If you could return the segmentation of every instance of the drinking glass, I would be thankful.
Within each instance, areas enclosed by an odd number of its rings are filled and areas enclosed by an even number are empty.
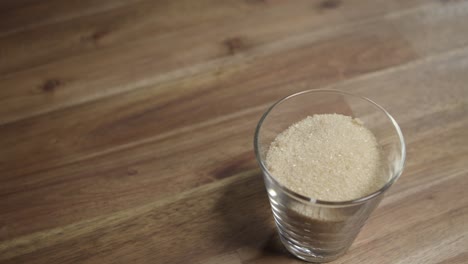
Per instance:
[[[282,99],[269,108],[259,121],[254,138],[254,146],[257,160],[262,170],[274,218],[282,243],[292,254],[301,259],[312,262],[328,262],[336,259],[347,251],[371,213],[377,206],[383,197],[385,192],[396,182],[403,170],[406,152],[403,136],[397,123],[387,111],[369,99],[338,90],[330,90],[320,89],[300,92],[289,96]],[[270,145],[277,135],[293,124],[307,117],[316,114],[329,114],[335,113],[359,118],[367,128],[373,132],[382,150],[384,165],[383,176],[388,179],[385,185],[369,195],[352,200],[344,201],[327,201],[301,195],[280,184],[269,171],[265,163],[266,155]],[[296,175],[300,177],[305,175]]]

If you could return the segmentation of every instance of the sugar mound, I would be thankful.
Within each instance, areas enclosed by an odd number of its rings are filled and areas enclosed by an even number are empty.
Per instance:
[[[278,135],[271,144],[266,157],[266,165],[273,177],[282,185],[299,194],[316,199],[328,201],[343,201],[355,199],[365,196],[381,188],[388,181],[382,169],[383,164],[381,150],[373,133],[363,125],[359,119],[337,114],[322,114],[310,116],[294,124]]]

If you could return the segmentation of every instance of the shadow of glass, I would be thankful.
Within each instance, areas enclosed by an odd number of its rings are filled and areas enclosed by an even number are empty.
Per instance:
[[[261,172],[258,168],[236,175],[235,179],[226,185],[215,209],[222,219],[221,230],[218,230],[217,243],[223,245],[226,251],[231,251],[236,250],[242,260],[250,260],[274,256],[291,257],[281,243],[276,230]]]

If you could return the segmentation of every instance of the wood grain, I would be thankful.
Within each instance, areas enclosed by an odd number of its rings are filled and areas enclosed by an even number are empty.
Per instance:
[[[286,95],[306,89],[327,87],[357,93],[371,98],[387,109],[401,125],[406,140],[408,157],[404,174],[371,217],[349,252],[334,263],[464,263],[468,261],[468,201],[465,191],[468,187],[468,88],[468,35],[462,33],[468,18],[468,1],[298,1],[293,3],[272,0],[258,1],[136,1],[35,1],[23,0],[0,2],[0,84],[0,159],[0,263],[302,263],[287,253],[278,240],[261,176],[252,151],[253,132],[260,116],[274,101]]]
[[[2,1],[0,4],[0,13],[2,17],[2,22],[0,25],[0,36],[10,35],[17,32],[22,32],[43,26],[52,24],[61,23],[68,20],[110,10],[117,7],[136,1],[111,1],[105,0],[96,2],[91,0],[79,1],[69,1],[66,3],[62,1],[52,0],[47,1],[23,0],[17,0],[15,1]]]
[[[200,16],[198,12],[189,12],[187,16],[176,16],[177,12],[188,8],[186,3],[168,7],[152,6],[150,1],[136,3],[133,8],[125,7],[89,17],[69,21],[66,25],[59,23],[1,38],[0,56],[4,58],[0,63],[0,73],[6,76],[0,79],[1,87],[13,87],[17,89],[0,90],[3,106],[0,113],[0,123],[11,121],[131,90],[139,87],[189,75],[202,71],[224,68],[236,63],[246,64],[239,54],[249,53],[248,59],[253,59],[256,53],[263,54],[271,50],[286,49],[322,38],[330,34],[339,35],[338,25],[360,27],[363,19],[370,20],[380,19],[389,1],[370,1],[360,14],[356,5],[340,5],[333,9],[314,6],[308,1],[294,5],[275,3],[264,5],[253,4],[248,1],[240,6],[238,1],[228,1],[213,5],[204,2],[210,9],[206,16]],[[402,8],[394,4],[390,10],[399,13]],[[287,45],[291,35],[301,38]],[[178,18],[168,23],[167,15]],[[114,75],[107,74],[109,67],[114,69]],[[331,27],[322,29],[324,23]],[[206,7],[200,3],[197,9]],[[35,39],[34,43],[29,42],[30,37]],[[24,62],[28,70],[22,70]],[[87,65],[87,67],[74,67],[77,65]]]
[[[144,142],[150,137],[202,122],[261,104],[268,103],[293,91],[299,91],[304,87],[294,87],[293,82],[309,80],[309,85],[318,86],[330,83],[337,80],[380,69],[415,58],[413,52],[405,46],[406,42],[402,39],[392,38],[392,27],[384,34],[364,29],[342,37],[334,38],[263,58],[258,58],[247,65],[231,67],[224,71],[216,70],[189,78],[154,86],[150,86],[120,95],[118,102],[112,97],[30,119],[3,125],[0,129],[5,135],[15,134],[19,128],[25,131],[20,137],[12,137],[1,146],[8,155],[5,157],[8,162],[2,171],[9,174],[25,174],[46,166],[56,166],[97,153],[111,151],[123,145],[134,144],[140,140]],[[22,160],[22,165],[12,162],[27,153],[34,153],[30,160]],[[298,58],[303,58],[314,63],[298,63]],[[382,56],[381,51],[392,55],[390,60]],[[354,65],[350,69],[343,65]],[[255,91],[255,97],[248,96]],[[281,83],[276,80],[281,75]],[[259,87],[258,92],[252,87]],[[32,139],[36,144],[30,145]],[[162,119],[168,116],[172,118]]]

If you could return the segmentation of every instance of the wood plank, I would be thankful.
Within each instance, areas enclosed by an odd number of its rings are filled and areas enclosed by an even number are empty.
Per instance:
[[[21,8],[29,4],[33,3],[37,0],[5,0],[0,2],[0,12],[4,12],[9,11],[15,9]]]
[[[237,65],[248,63],[241,55],[248,54],[251,60],[260,51],[272,50],[267,46],[276,43],[277,49],[290,49],[291,45],[282,47],[284,40],[296,35],[303,45],[321,38],[329,38],[331,33],[337,35],[343,30],[331,27],[338,25],[357,28],[361,26],[364,14],[366,20],[381,19],[384,13],[405,11],[406,5],[397,5],[387,1],[367,1],[367,8],[362,9],[351,1],[336,8],[309,7],[310,1],[286,5],[283,1],[261,5],[249,3],[240,4],[236,1],[213,5],[210,1],[200,3],[200,8],[209,8],[215,11],[203,16],[196,12],[188,12],[189,16],[178,16],[169,23],[164,22],[181,8],[187,10],[183,3],[159,7],[150,1],[140,3],[101,14],[41,28],[12,35],[2,39],[0,71],[5,73],[28,67],[29,70],[10,74],[0,79],[0,86],[16,88],[0,90],[1,102],[3,106],[0,110],[0,123],[5,123],[133,89],[206,69],[210,70],[227,67],[233,63]],[[109,69],[113,69],[113,75],[109,75]],[[218,59],[216,63],[206,63]],[[324,23],[330,27],[323,28]]]
[[[60,23],[65,21],[105,11],[134,2],[136,0],[128,1],[103,0],[99,1],[88,0],[74,1],[68,1],[50,0],[46,1],[28,0],[2,0],[0,3],[0,15],[1,19],[0,28],[0,37],[12,34],[18,32],[32,30],[42,26],[56,23]]]
[[[268,103],[238,113],[234,115],[223,116],[210,122],[156,137],[151,140],[97,157],[66,165],[62,165],[22,176],[3,174],[0,192],[8,198],[0,206],[6,209],[2,217],[9,224],[4,228],[3,239],[8,239],[35,231],[71,223],[78,220],[113,212],[166,197],[171,194],[181,192],[256,168],[251,142],[255,125],[261,114],[267,107]],[[427,79],[427,83],[448,82],[451,78],[459,79],[461,84],[465,75],[468,50],[463,53],[457,53],[400,67],[391,71],[385,70],[379,74],[375,73],[346,82],[349,91],[373,95],[376,84],[386,85],[393,88],[380,87],[378,99],[386,106],[396,105],[392,112],[401,124],[408,144],[408,156],[407,169],[413,169],[433,163],[446,157],[449,149],[453,155],[463,156],[468,153],[463,132],[467,126],[465,118],[467,110],[466,91],[448,83],[443,91],[450,91],[451,96],[439,96],[440,86],[427,86],[421,80]],[[417,105],[409,98],[423,92],[427,93],[431,99]],[[402,177],[403,186],[413,186],[412,182],[421,183],[416,179]],[[403,85],[410,77],[415,85],[410,89]],[[394,93],[405,100],[394,101]],[[453,104],[455,98],[465,100],[457,104]],[[434,105],[434,110],[427,109],[428,105]],[[445,124],[434,127],[434,123]],[[54,195],[43,196],[43,192]],[[345,90],[344,85],[336,85]],[[289,86],[284,92],[291,91]],[[44,159],[42,166],[47,166]],[[434,173],[435,178],[441,174]],[[415,155],[419,159],[411,159]],[[411,111],[405,110],[411,107]]]
[[[274,231],[265,192],[258,171],[254,171],[203,187],[195,191],[180,195],[179,199],[165,203],[156,202],[106,217],[102,217],[43,232],[2,244],[1,249],[4,263],[24,262],[37,263],[59,262],[66,263],[77,261],[84,263],[112,261],[117,258],[125,262],[132,261],[146,262],[156,259],[164,263],[185,263],[188,255],[192,261],[198,261],[213,255],[249,246],[256,247],[259,241],[267,241]],[[468,183],[468,178],[465,173],[431,187],[426,191],[416,192],[402,201],[392,204],[398,209],[385,212],[391,212],[394,218],[405,219],[410,216],[413,221],[398,221],[392,222],[399,227],[397,231],[388,233],[379,229],[379,236],[365,244],[352,249],[353,254],[348,254],[338,262],[361,260],[359,250],[371,256],[369,260],[381,259],[385,264],[404,254],[410,259],[414,252],[425,252],[432,246],[431,242],[444,237],[438,245],[438,253],[448,250],[463,252],[463,240],[459,241],[460,236],[466,234],[466,219],[468,199],[464,193]],[[379,214],[378,210],[369,225],[377,224]],[[386,226],[387,218],[381,216],[379,227]],[[427,242],[421,243],[420,237],[414,236],[414,232],[421,234]],[[413,177],[424,177],[414,173]],[[451,254],[440,254],[445,258]],[[257,261],[245,263],[262,263]],[[173,232],[174,228],[181,232]],[[409,233],[404,230],[414,230]],[[452,243],[457,243],[455,249]],[[198,244],[195,250],[193,244]],[[54,254],[49,254],[53,248]]]
[[[229,19],[234,15],[241,15],[237,10],[251,6],[252,10],[256,5],[249,5],[244,2],[237,4],[233,1],[225,1],[214,6],[212,0],[198,2],[192,6],[186,1],[175,2],[165,1],[137,1],[133,5],[131,1],[126,5],[103,12],[94,11],[91,15],[59,23],[55,23],[27,31],[23,31],[0,38],[6,59],[0,66],[0,73],[6,74],[17,71],[33,68],[40,65],[87,53],[105,50],[111,47],[119,46],[123,43],[133,43],[134,47],[141,46],[144,41],[147,49],[161,49],[167,36],[175,34],[179,35],[180,40],[187,31],[186,28],[191,27],[196,28],[188,34],[200,33],[210,23],[219,23],[220,18]],[[95,10],[99,6],[87,4]],[[127,44],[125,51],[131,51]],[[212,30],[217,31],[216,27],[211,26]],[[189,7],[193,8],[192,12],[188,12]],[[121,48],[114,56],[122,52]],[[199,12],[203,9],[210,12]],[[28,41],[34,38],[34,42]],[[186,15],[180,17],[181,13]]]
[[[71,56],[80,55],[89,51],[101,50],[129,42],[150,42],[155,46],[169,34],[187,35],[186,29],[190,29],[188,34],[198,33],[205,42],[211,42],[203,31],[208,25],[211,31],[217,31],[219,35],[224,31],[241,33],[245,35],[269,34],[286,36],[318,29],[325,23],[334,25],[362,20],[363,15],[368,19],[382,14],[401,11],[409,5],[397,5],[388,1],[351,1],[331,7],[318,4],[315,6],[308,1],[297,1],[293,4],[288,4],[282,1],[259,4],[254,1],[216,1],[210,0],[198,1],[195,5],[189,1],[166,2],[142,1],[133,0],[122,7],[123,3],[112,1],[112,5],[103,0],[98,6],[80,2],[74,7],[61,2],[44,4],[39,2],[35,5],[48,10],[59,10],[59,14],[68,13],[64,9],[75,12],[91,13],[85,17],[77,17],[69,21],[52,24],[0,38],[6,57],[15,58],[10,61],[4,61],[0,67],[0,73],[6,73],[61,59]],[[266,41],[265,37],[253,41],[250,45],[257,45]],[[27,18],[31,15],[15,15],[14,18]],[[423,2],[418,1],[413,6],[423,6]],[[43,13],[36,10],[27,10],[31,13]],[[34,9],[33,5],[27,5],[27,9]],[[255,28],[249,27],[252,23],[256,24]],[[80,10],[85,8],[92,9],[92,11]],[[289,16],[292,12],[296,16]],[[34,42],[28,41],[34,38]]]
[[[166,55],[175,48],[173,43],[180,43],[177,39],[182,35],[186,40],[187,32],[182,30],[179,35],[161,38],[156,34],[151,41],[135,42],[111,49],[115,43],[127,43],[125,39],[132,39],[142,34],[128,36],[134,32],[140,32],[132,28],[118,29],[98,45],[93,45],[94,41],[84,43],[80,42],[81,37],[89,36],[98,31],[100,26],[85,21],[80,24],[81,34],[72,30],[72,35],[53,38],[58,43],[50,43],[50,38],[45,37],[44,47],[55,47],[54,49],[46,48],[37,49],[38,45],[37,41],[31,47],[35,49],[27,53],[17,42],[23,42],[28,35],[12,40],[11,45],[3,44],[3,53],[14,59],[14,63],[20,62],[20,57],[26,55],[26,62],[29,66],[37,51],[46,52],[45,57],[50,56],[49,53],[66,55],[78,51],[88,51],[92,53],[87,56],[73,57],[24,73],[3,78],[0,83],[4,87],[15,87],[15,89],[1,89],[0,94],[3,106],[0,110],[0,123],[7,122],[81,103],[146,85],[156,83],[202,70],[207,67],[210,71],[216,68],[228,67],[232,63],[223,60],[209,65],[185,68],[180,66],[182,60],[186,66],[190,61],[199,62],[206,58],[221,56],[232,57],[229,52],[223,51],[223,44],[226,39],[238,39],[230,34],[231,30],[221,27],[218,38],[212,34],[204,38],[195,37],[189,41],[185,40],[177,50],[188,50],[182,45],[195,45],[202,48],[198,52],[190,48],[190,53],[178,54],[179,58]],[[253,49],[263,43],[289,35],[293,32],[310,32],[312,28],[322,27],[323,16],[308,20],[302,16],[300,21],[291,21],[295,26],[293,31],[287,26],[279,27],[271,21],[253,29],[249,26],[253,23],[247,20],[241,25],[247,34],[242,37],[243,44],[248,44],[247,50],[238,50],[241,54]],[[328,24],[338,23],[340,14],[323,15],[330,20]],[[313,38],[328,36],[322,30],[307,38]],[[204,24],[198,30],[210,33],[209,25]],[[120,72],[111,76],[107,73],[110,68]],[[445,40],[435,35],[431,43]],[[456,20],[448,20],[445,27],[451,27]],[[54,29],[54,35],[58,32],[71,32],[62,27],[62,30]],[[7,47],[19,48],[20,54],[16,54],[14,50],[9,50]],[[161,75],[155,74],[161,71],[167,73],[168,69],[171,74]],[[377,14],[381,14],[374,8],[366,8]],[[237,58],[237,63],[249,63]],[[52,35],[51,31],[39,35]],[[91,67],[76,67],[76,65],[86,65]],[[347,14],[350,9],[345,9],[342,13]],[[157,56],[159,60],[147,60]],[[77,46],[66,44],[77,42]],[[129,68],[139,70],[129,72]],[[86,23],[90,23],[90,27],[85,27]],[[63,49],[56,46],[65,45]],[[214,54],[212,50],[220,50]],[[271,17],[269,12],[266,17]],[[415,29],[416,33],[421,30]]]
[[[186,260],[186,255],[199,254],[206,256],[223,248],[235,248],[247,241],[241,240],[249,233],[259,238],[266,232],[270,232],[272,227],[271,216],[268,210],[268,203],[264,189],[262,178],[258,175],[258,171],[253,172],[236,178],[228,179],[222,184],[207,186],[191,195],[182,194],[185,198],[159,205],[160,201],[153,205],[149,205],[124,213],[117,217],[95,219],[74,225],[62,230],[56,230],[48,234],[43,235],[49,243],[47,247],[42,247],[39,242],[34,245],[35,249],[43,248],[46,252],[48,247],[57,249],[58,244],[54,237],[60,233],[67,234],[74,233],[75,237],[88,236],[90,231],[95,228],[101,229],[104,225],[111,226],[120,226],[125,229],[131,228],[124,232],[128,234],[137,231],[141,236],[138,240],[145,237],[151,240],[152,247],[140,247],[137,239],[135,244],[126,246],[113,238],[103,236],[98,240],[110,242],[106,250],[118,249],[124,259],[119,259],[123,261],[130,261],[124,255],[131,258],[138,257],[132,261],[157,260],[163,263],[181,263]],[[77,252],[66,256],[58,252],[48,261],[60,261],[64,263],[71,261],[79,261],[83,263],[88,263],[100,260],[90,258],[91,254],[77,253],[85,248],[75,243]],[[27,241],[18,241],[23,245],[19,247],[7,248],[8,252],[2,250],[2,261],[8,262],[7,258],[14,256],[24,249],[29,250],[33,249]],[[263,225],[251,225],[243,219],[241,215],[249,215],[252,223],[259,222]],[[138,248],[144,250],[139,257],[128,253],[135,250],[139,252]],[[107,233],[124,234],[117,229],[104,231]],[[192,248],[177,247],[181,243],[190,243]],[[96,241],[85,247],[103,247]],[[185,232],[173,232],[170,228],[182,228]],[[117,255],[107,254],[108,260],[116,259]],[[126,221],[135,221],[133,227],[126,225]],[[35,258],[30,255],[24,258],[34,262]],[[220,245],[216,248],[212,247],[214,242]],[[127,238],[131,240],[137,238],[132,235]],[[67,243],[67,238],[63,237],[62,243]],[[160,211],[154,211],[154,206],[158,207]],[[12,263],[21,259],[11,259]],[[174,248],[168,252],[167,248]],[[238,233],[242,230],[243,236]],[[199,240],[200,236],[206,239]],[[36,261],[42,262],[38,257]],[[220,208],[226,208],[225,212]],[[198,258],[192,258],[193,262]],[[232,238],[226,241],[227,237]],[[197,247],[193,247],[196,243]]]
[[[397,256],[403,263],[413,263],[417,260],[426,263],[437,263],[460,253],[466,252],[466,246],[468,231],[468,227],[466,223],[467,209],[468,204],[464,196],[459,190],[468,187],[467,172],[456,178],[430,189],[428,193],[424,193],[417,196],[408,197],[418,201],[418,205],[413,201],[401,201],[406,204],[397,207],[393,212],[399,212],[392,216],[402,219],[409,217],[413,218],[419,218],[419,221],[407,226],[387,235],[383,235],[367,244],[363,245],[359,248],[350,250],[355,253],[353,257],[350,253],[337,263],[346,263],[356,261],[360,253],[355,251],[365,252],[369,257],[367,261],[361,263],[374,263],[370,260],[380,259],[383,263],[392,263]],[[445,204],[439,203],[445,199],[441,196],[450,196],[453,190],[455,198],[463,200],[452,205],[447,199]],[[420,213],[426,209],[426,213]],[[392,223],[387,220],[384,223]],[[448,189],[452,190],[449,192],[445,191]],[[406,223],[406,221],[398,221],[401,222]],[[418,217],[414,216],[418,213]]]
[[[429,54],[437,53],[448,49],[466,46],[468,42],[467,34],[461,33],[466,31],[466,26],[468,23],[468,1],[440,1],[441,6],[425,6],[414,11],[414,15],[410,16],[402,16],[401,13],[387,16],[390,21],[395,24],[396,28],[405,35],[408,40],[422,56]]]
[[[33,118],[1,126],[0,133],[10,140],[0,142],[4,157],[1,171],[7,175],[22,175],[33,172],[40,168],[44,169],[62,165],[88,156],[107,152],[138,141],[215,118],[266,103],[303,88],[304,87],[290,85],[296,81],[307,82],[310,87],[316,87],[345,78],[403,63],[413,59],[413,52],[391,27],[387,28],[385,24],[375,24],[341,36],[300,46],[293,50],[282,51],[271,56],[254,58],[249,63],[214,71],[188,78],[156,86],[149,86],[120,96],[118,101],[111,98]],[[123,76],[116,76],[115,82],[121,81]],[[250,96],[255,90],[255,97]],[[167,116],[174,117],[167,120]],[[388,57],[381,54],[392,55]],[[22,160],[21,165],[17,161]]]
[[[23,178],[4,179],[1,192],[3,198],[0,202],[3,207],[1,217],[7,224],[0,236],[0,240],[7,239],[36,230],[42,229],[45,223],[48,227],[59,226],[65,222],[69,223],[77,221],[76,208],[84,206],[88,208],[79,214],[79,219],[119,210],[163,198],[169,195],[222,179],[247,170],[257,168],[251,149],[251,138],[258,115],[258,111],[237,119],[221,122],[198,129],[194,129],[183,134],[166,138],[148,145],[149,148],[132,148],[118,155],[106,155],[94,161],[92,166],[85,162],[81,162]],[[36,220],[40,218],[50,218],[51,214],[56,217],[46,222],[28,221],[30,225],[23,225],[16,221],[20,219],[27,220],[32,209]],[[244,127],[233,132],[231,128],[245,123]],[[42,196],[44,189],[50,189],[51,196]],[[214,135],[206,132],[214,129],[220,133]],[[26,202],[36,196],[39,200],[34,199]],[[64,189],[65,184],[71,187]],[[90,181],[95,182],[89,186]]]

